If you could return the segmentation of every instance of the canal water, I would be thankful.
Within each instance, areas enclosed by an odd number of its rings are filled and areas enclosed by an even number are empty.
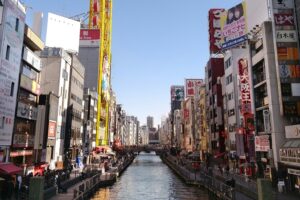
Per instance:
[[[117,182],[113,186],[105,188],[100,188],[96,193],[92,199],[95,200],[199,200],[208,200],[208,196],[206,192],[197,187],[187,185],[177,176],[161,161],[160,157],[155,155],[155,153],[144,153],[142,152],[117,180]]]

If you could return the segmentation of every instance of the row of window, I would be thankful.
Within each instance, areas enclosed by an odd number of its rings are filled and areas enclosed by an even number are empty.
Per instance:
[[[6,52],[5,56],[6,60],[9,60],[10,56],[10,52],[11,48],[10,45],[7,45],[6,48]],[[19,18],[16,18],[15,23],[15,31],[18,32],[19,30]]]
[[[72,77],[72,82],[76,84],[74,85],[76,85],[81,89],[83,90],[84,86],[81,82],[74,77]]]
[[[226,85],[230,84],[233,80],[232,75],[233,74],[231,74],[227,76],[226,79]]]
[[[77,102],[78,104],[82,105],[82,99],[74,94],[72,92],[71,94],[71,99]]]

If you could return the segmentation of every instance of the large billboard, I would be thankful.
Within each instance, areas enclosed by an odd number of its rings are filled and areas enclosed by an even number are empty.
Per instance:
[[[48,13],[47,27],[46,38],[46,46],[51,47],[62,48],[69,51],[78,53],[79,47],[80,26],[80,22],[63,17],[52,13]]]
[[[184,99],[184,86],[171,86],[171,101],[183,101]]]
[[[246,19],[247,21],[246,3],[244,2],[243,2],[228,10],[221,16],[222,41],[222,47],[223,49],[227,49],[235,46],[247,40],[247,24]]]
[[[240,83],[240,92],[241,98],[240,96],[241,102],[241,112],[243,115],[247,113],[251,113],[251,89],[248,72],[248,64],[247,59],[243,58],[240,58],[238,62],[239,79]]]
[[[94,46],[95,47],[99,47],[100,43],[100,30],[98,29],[81,29],[80,32],[80,46],[86,46],[90,47]]]
[[[197,90],[198,87],[199,89],[201,85],[202,86],[204,82],[203,79],[186,79],[185,82],[185,91],[186,97],[195,97]]]
[[[209,37],[210,49],[210,53],[217,53],[221,50],[222,46],[221,40],[222,36],[221,27],[221,16],[225,9],[210,9],[209,12]]]
[[[20,9],[21,4],[18,2],[13,2],[10,0],[5,0],[4,3],[3,24],[3,31],[1,48],[2,48],[0,62],[0,146],[7,146],[11,145],[16,105],[17,91],[19,80],[20,64],[22,56],[22,51],[24,31],[25,21],[25,10]],[[19,7],[15,4],[17,3],[20,4]]]

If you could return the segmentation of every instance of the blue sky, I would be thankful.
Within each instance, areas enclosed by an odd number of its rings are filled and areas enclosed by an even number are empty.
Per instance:
[[[170,108],[170,85],[184,85],[184,78],[204,78],[204,68],[209,57],[208,50],[208,10],[211,8],[229,8],[241,2],[241,0],[114,0],[113,7],[112,68],[112,85],[117,97],[117,102],[123,105],[128,114],[137,116],[143,124],[146,120],[146,116],[150,115],[155,117],[155,124],[160,124],[161,117],[169,112]],[[27,21],[30,26],[33,12],[41,11],[45,13],[50,12],[68,17],[83,13],[88,11],[89,0],[22,0],[28,7],[28,12]]]

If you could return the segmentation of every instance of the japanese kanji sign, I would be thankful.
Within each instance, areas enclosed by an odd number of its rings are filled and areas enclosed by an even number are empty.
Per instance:
[[[294,17],[293,13],[277,13],[279,14],[274,14],[274,19],[276,27],[277,26],[293,26],[295,25],[294,21]]]
[[[295,30],[277,30],[276,33],[276,41],[279,42],[297,42],[297,34]]]
[[[221,14],[226,10],[222,9],[210,9],[209,12],[209,31],[210,53],[215,53],[219,52],[222,46],[221,41],[222,34],[221,29],[221,24],[220,22]]]
[[[196,93],[196,88],[201,86],[203,84],[203,80],[201,79],[186,79],[185,88],[186,86],[186,97],[194,97]]]
[[[241,113],[251,113],[251,89],[249,80],[248,69],[248,64],[246,59],[242,58],[243,59],[239,59],[238,63],[239,69],[240,89],[241,101]]]
[[[255,136],[255,150],[257,151],[264,152],[268,152],[270,149],[270,145],[269,136],[267,135],[263,135],[259,136]]]

